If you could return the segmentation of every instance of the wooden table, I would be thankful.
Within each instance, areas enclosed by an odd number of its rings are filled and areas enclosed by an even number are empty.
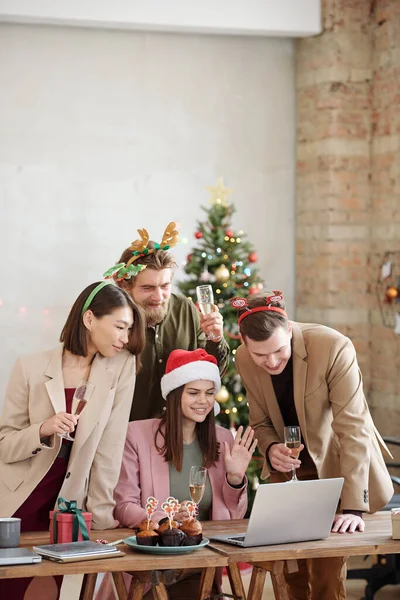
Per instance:
[[[386,554],[400,554],[400,540],[392,540],[391,517],[388,511],[365,516],[366,528],[365,533],[345,534],[332,534],[325,540],[278,545],[246,548],[211,541],[210,546],[191,553],[178,555],[154,555],[138,552],[126,546],[119,546],[126,553],[125,557],[61,564],[46,560],[37,565],[28,565],[0,567],[0,578],[78,574],[86,574],[80,600],[92,600],[97,573],[112,572],[120,600],[127,600],[126,588],[122,583],[122,572],[130,572],[135,574],[131,597],[135,600],[139,600],[142,596],[145,583],[150,581],[152,572],[172,569],[191,568],[201,568],[203,572],[199,600],[204,600],[209,597],[216,567],[227,567],[233,593],[246,599],[238,565],[239,561],[253,564],[253,571],[247,600],[260,600],[267,572],[271,573],[276,600],[287,600],[287,594],[283,576],[283,567],[287,564],[293,566],[295,559]],[[244,532],[247,526],[247,520],[204,522],[204,535],[208,537],[218,534]],[[29,547],[36,545],[48,543],[50,534],[29,533],[21,535],[21,546]],[[93,532],[92,539],[103,538],[112,541],[132,535],[132,530],[126,529]],[[155,585],[153,589],[156,598],[163,600],[168,598],[163,585]]]
[[[258,600],[261,598],[267,570],[271,573],[272,581],[276,600],[288,600],[283,574],[283,567],[289,560],[289,566],[293,567],[293,561],[304,558],[343,557],[385,554],[400,554],[400,540],[392,540],[391,516],[389,512],[380,512],[373,515],[365,515],[366,529],[364,533],[344,534],[332,534],[324,540],[279,545],[245,548],[215,542],[211,542],[220,552],[224,552],[228,560],[229,566],[239,562],[246,562],[253,565],[253,570],[247,600]],[[204,524],[204,531],[206,536],[230,532],[238,533],[245,530],[244,521],[219,521]]]
[[[228,566],[228,560],[226,556],[205,547],[191,553],[178,555],[155,555],[138,552],[127,546],[118,546],[126,554],[122,557],[67,563],[63,564],[43,559],[41,563],[34,565],[20,565],[0,567],[0,578],[33,577],[64,575],[85,574],[80,600],[91,600],[93,596],[97,573],[112,572],[120,600],[126,600],[127,594],[122,578],[122,572],[135,572],[135,584],[132,599],[137,600],[142,598],[146,583],[150,582],[152,572],[165,570],[186,568],[203,569],[202,585],[199,600],[204,600],[210,595],[216,567]],[[49,532],[35,533],[26,533],[21,535],[21,546],[30,548],[34,545],[49,544]],[[131,536],[133,532],[129,528],[112,530],[92,532],[91,539],[104,538],[111,542],[122,538]],[[168,599],[163,584],[154,584],[153,593],[161,600]]]

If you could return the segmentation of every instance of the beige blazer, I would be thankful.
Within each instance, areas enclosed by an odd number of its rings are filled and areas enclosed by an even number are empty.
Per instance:
[[[97,354],[91,366],[89,381],[94,384],[94,390],[79,421],[69,460],[67,472],[59,494],[69,500],[77,500],[79,506],[93,513],[93,529],[114,528],[119,524],[113,517],[114,500],[113,491],[118,481],[135,380],[135,356],[124,350],[111,359]],[[50,437],[50,446],[41,443],[39,433],[41,424],[56,413],[65,410],[65,396],[62,369],[63,345],[56,349],[21,358],[16,361],[7,389],[3,411],[0,421],[0,516],[11,516],[28,497],[52,465],[60,449],[61,439],[56,434]]]
[[[321,325],[293,323],[293,361],[294,401],[304,442],[314,462],[320,479],[341,476],[345,479],[341,500],[341,508],[371,512],[379,510],[391,499],[394,490],[382,456],[381,448],[391,457],[390,453],[376,429],[372,420],[363,391],[362,377],[357,362],[354,346],[349,339],[333,329]],[[259,449],[264,456],[271,443],[284,441],[284,423],[274,391],[270,375],[254,363],[245,345],[241,345],[236,354],[236,366],[246,388],[250,415],[250,423],[255,430]],[[265,459],[262,477],[267,478],[270,474],[270,464]]]

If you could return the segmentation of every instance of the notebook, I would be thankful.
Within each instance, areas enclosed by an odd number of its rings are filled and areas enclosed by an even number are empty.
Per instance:
[[[76,542],[34,546],[33,550],[45,558],[51,560],[58,562],[72,562],[76,561],[115,557],[126,555],[115,547],[91,541],[82,541]]]
[[[5,548],[0,550],[0,566],[12,565],[40,563],[43,559],[39,555],[26,548]]]
[[[211,540],[220,541],[245,547],[288,543],[323,539],[328,537],[331,529],[335,513],[337,509],[344,480],[343,478],[333,478],[316,480],[267,484],[261,484],[257,489],[247,531],[242,533],[210,536]]]

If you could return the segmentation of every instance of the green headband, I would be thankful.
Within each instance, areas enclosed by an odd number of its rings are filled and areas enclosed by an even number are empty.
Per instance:
[[[113,284],[112,283],[112,281],[103,281],[97,285],[92,291],[89,295],[84,304],[82,311],[82,316],[83,316],[90,306],[93,299],[99,291],[107,285]]]

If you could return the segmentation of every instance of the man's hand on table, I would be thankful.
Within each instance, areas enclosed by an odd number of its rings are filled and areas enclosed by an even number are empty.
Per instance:
[[[365,523],[363,519],[359,516],[351,513],[345,514],[336,514],[333,523],[331,531],[334,533],[353,533],[357,531],[363,532],[365,528]]]

